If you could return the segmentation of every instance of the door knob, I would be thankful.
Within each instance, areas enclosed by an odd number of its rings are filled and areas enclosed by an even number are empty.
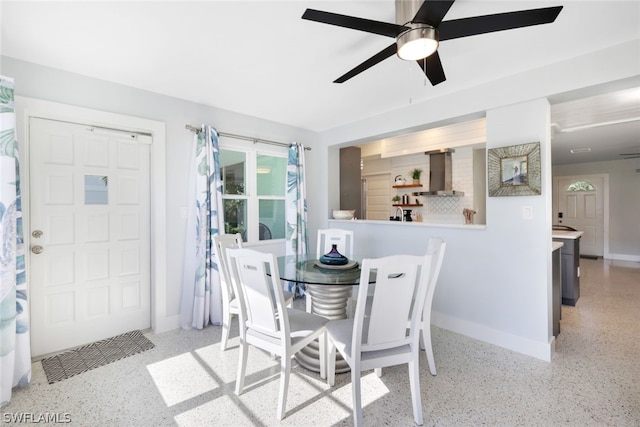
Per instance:
[[[44,249],[43,247],[39,245],[34,245],[36,246],[32,246],[31,250],[34,254],[38,254],[42,253]]]
[[[32,236],[35,238],[39,238],[42,237],[43,233],[41,230],[35,230],[32,232]]]

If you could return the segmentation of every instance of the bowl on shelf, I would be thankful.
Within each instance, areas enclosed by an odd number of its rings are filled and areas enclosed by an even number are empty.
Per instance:
[[[334,219],[343,220],[348,220],[353,219],[355,214],[355,210],[332,210],[332,214]]]

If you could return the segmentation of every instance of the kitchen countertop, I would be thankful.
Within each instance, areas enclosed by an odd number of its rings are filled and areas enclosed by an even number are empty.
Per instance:
[[[329,219],[329,223],[352,222],[356,222],[362,224],[383,225],[402,226],[421,227],[444,228],[474,229],[478,230],[482,230],[486,229],[486,225],[482,224],[472,224],[440,223],[421,222],[413,221],[408,222],[396,221],[374,220],[362,220],[358,219],[348,220],[343,220]]]
[[[561,248],[564,244],[563,242],[559,242],[553,241],[552,244],[552,252],[557,250]]]
[[[570,231],[556,230],[552,230],[552,238],[567,239],[577,239],[581,237],[584,233],[583,231]]]

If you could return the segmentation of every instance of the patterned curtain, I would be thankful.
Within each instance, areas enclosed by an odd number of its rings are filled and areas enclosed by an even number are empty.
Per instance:
[[[213,127],[203,125],[201,131],[194,136],[194,144],[190,174],[187,228],[183,277],[183,287],[180,316],[181,327],[185,329],[197,328],[201,329],[210,323],[217,325],[222,324],[222,306],[219,269],[216,261],[213,237],[224,230],[224,221],[222,207],[222,183],[220,175],[218,133]]]
[[[14,94],[13,80],[0,76],[0,249],[0,408],[10,402],[13,387],[27,385],[31,379],[31,361],[29,323],[25,274],[24,245],[22,230],[22,220],[18,146],[15,131]]]
[[[288,154],[287,175],[286,210],[286,248],[285,255],[290,256],[295,255],[295,258],[291,258],[291,262],[295,262],[305,257],[308,251],[307,228],[307,215],[306,192],[304,177],[304,147],[298,143],[291,143]],[[287,286],[288,290],[294,293],[295,297],[302,296],[305,294],[306,286],[301,283],[288,282]]]

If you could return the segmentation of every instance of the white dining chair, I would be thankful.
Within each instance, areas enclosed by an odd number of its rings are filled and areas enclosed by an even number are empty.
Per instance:
[[[335,228],[331,228],[329,229],[319,229],[317,233],[316,258],[318,259],[323,255],[331,251],[333,245],[335,244],[339,253],[350,259],[353,259],[354,235],[352,230],[339,229]],[[307,312],[311,312],[311,297],[306,297],[306,308]],[[349,313],[351,312],[350,307],[355,305],[355,300],[353,297],[349,299],[347,311]],[[353,291],[356,292],[357,287],[353,287]]]
[[[437,375],[431,337],[431,308],[437,282],[444,257],[446,244],[442,238],[438,237],[431,237],[428,243],[427,254],[431,256],[431,266],[429,274],[425,304],[423,310],[422,320],[419,324],[421,333],[420,338],[420,349],[425,351],[430,372],[433,376]],[[372,300],[372,295],[370,291],[367,300],[367,304],[371,306]],[[378,376],[382,375],[381,369],[375,369]],[[409,317],[407,327],[410,327],[411,320]]]
[[[230,324],[233,316],[239,314],[239,306],[231,280],[229,270],[227,266],[226,253],[227,249],[242,248],[242,236],[237,232],[236,234],[227,234],[217,235],[213,237],[218,261],[219,269],[222,273],[221,287],[222,301],[222,323],[221,350],[226,352],[229,336]]]
[[[414,418],[415,424],[422,425],[423,421],[419,379],[419,325],[426,298],[429,273],[431,266],[431,255],[418,256],[408,255],[396,255],[387,257],[363,260],[361,271],[358,300],[354,318],[329,321],[325,326],[327,333],[327,378],[329,385],[333,386],[335,379],[335,360],[336,350],[340,353],[351,368],[354,425],[359,426],[363,424],[361,400],[361,371],[408,363],[410,385]],[[371,304],[367,304],[367,297],[369,290],[369,274],[373,269],[376,273],[376,280]],[[411,327],[407,329],[407,318],[411,318]]]
[[[431,336],[431,314],[432,304],[436,286],[443,261],[446,247],[446,244],[442,238],[438,237],[430,237],[426,254],[431,255],[431,265],[430,274],[422,318],[420,326],[422,332],[421,337],[421,346],[425,351],[430,372],[434,376],[437,374],[433,352]]]
[[[337,251],[348,258],[353,258],[353,252],[354,243],[353,238],[353,231],[342,229],[332,228],[330,229],[319,229],[317,235],[317,248],[316,252],[317,258],[329,252],[332,248],[333,244],[337,245]]]
[[[324,324],[328,321],[325,317],[286,307],[283,293],[279,278],[278,266],[275,255],[244,248],[227,250],[229,270],[236,284],[240,309],[240,351],[235,394],[241,395],[244,387],[249,345],[254,346],[280,356],[280,382],[277,413],[279,419],[285,418],[286,402],[292,359],[293,355],[317,338],[320,345],[320,376],[326,379],[326,341]]]
[[[221,351],[226,351],[228,344],[230,325],[233,316],[239,315],[239,305],[236,297],[233,282],[227,264],[226,253],[227,249],[235,249],[243,247],[243,240],[239,233],[233,234],[225,234],[213,236],[219,269],[222,273],[221,281],[222,311]],[[291,306],[293,299],[293,293],[284,291],[284,297],[287,305]]]

